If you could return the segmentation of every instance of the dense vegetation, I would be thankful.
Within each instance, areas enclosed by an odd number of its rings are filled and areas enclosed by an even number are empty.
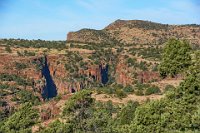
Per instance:
[[[51,126],[41,131],[42,132],[51,132],[55,131],[60,127],[59,131],[70,132],[97,132],[101,131],[108,132],[136,132],[140,133],[145,132],[173,132],[196,131],[200,130],[199,127],[199,107],[200,77],[199,70],[197,73],[197,65],[199,68],[199,62],[195,67],[191,67],[189,72],[193,74],[188,76],[185,81],[175,90],[169,92],[166,97],[160,100],[148,102],[142,105],[138,106],[138,104],[134,102],[130,102],[126,105],[121,107],[112,105],[110,102],[104,104],[96,102],[91,97],[91,92],[86,90],[79,92],[74,95],[70,99],[66,104],[63,113],[63,119],[67,119],[65,123],[58,121],[52,125],[58,125],[56,126]],[[115,115],[117,112],[117,116]]]
[[[66,48],[66,41],[49,41],[39,40],[41,39],[37,40],[32,40],[16,39],[2,39],[0,40],[0,44],[2,44],[7,45],[6,50],[7,51],[10,53],[11,51],[9,46],[21,47],[30,48],[30,47],[37,48],[46,48],[50,49],[53,48],[58,49],[62,49]]]
[[[149,84],[137,83],[136,84],[131,86],[131,85],[124,86],[119,84],[113,84],[109,86],[108,85],[103,87],[96,88],[97,95],[98,94],[108,94],[108,95],[117,97],[121,99],[127,97],[128,94],[134,94],[139,96],[155,94],[161,94],[160,88],[157,86]]]
[[[141,28],[147,30],[163,30],[161,29],[165,30],[168,30],[169,29],[169,25],[165,24],[162,24],[149,21],[142,21],[138,20],[132,24],[126,25],[130,27],[128,28]]]
[[[189,45],[190,44],[185,41],[182,41],[174,39],[170,39],[165,46],[163,51],[164,51],[162,56],[162,60],[159,69],[160,69],[160,73],[162,77],[164,77],[168,76],[168,75],[173,77],[180,73],[184,72],[191,64],[191,52],[190,54],[191,49]]]
[[[15,81],[18,85],[22,85],[25,86],[30,85],[31,87],[32,84],[29,80],[25,79],[22,77],[18,75],[14,74],[7,74],[5,73],[0,75],[0,80],[3,81]]]
[[[100,103],[91,98],[91,92],[86,90],[81,91],[77,93],[67,101],[64,109],[62,119],[65,119],[65,122],[57,121],[53,123],[47,128],[41,130],[41,132],[54,132],[58,131],[69,132],[114,132],[118,133],[129,132],[136,132],[140,133],[147,132],[190,132],[194,131],[198,132],[200,127],[199,122],[199,106],[200,98],[199,100],[200,84],[200,73],[199,69],[200,65],[200,52],[195,52],[193,59],[189,58],[186,63],[190,62],[189,66],[186,65],[187,69],[181,69],[187,74],[186,79],[182,82],[180,86],[175,89],[169,89],[175,87],[171,86],[167,86],[166,89],[167,93],[165,97],[160,100],[147,102],[144,104],[140,105],[134,102],[130,102],[126,105],[120,106],[114,105],[110,102],[106,103]],[[135,88],[148,88],[145,93],[148,94],[155,93],[159,93],[158,87],[154,86],[142,85],[138,84]],[[190,50],[185,44],[181,48],[186,46],[186,49],[183,48],[184,53],[182,59],[188,56],[187,52]],[[183,43],[176,40],[172,40],[176,43]],[[172,50],[171,53],[177,53]]]
[[[38,114],[37,110],[33,109],[31,104],[30,103],[26,103],[18,110],[2,123],[1,121],[0,124],[0,132],[5,133],[31,133],[31,127],[38,122]]]

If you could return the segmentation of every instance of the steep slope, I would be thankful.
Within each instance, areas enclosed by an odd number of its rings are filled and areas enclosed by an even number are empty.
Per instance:
[[[77,31],[79,32],[69,32],[67,36],[67,40],[69,41],[82,42],[99,43],[111,43],[115,40],[112,38],[110,38],[112,37],[108,35],[108,33],[102,30],[85,29],[84,29],[81,30]]]

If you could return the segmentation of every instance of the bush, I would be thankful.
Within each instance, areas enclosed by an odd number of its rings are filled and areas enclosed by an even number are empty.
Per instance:
[[[152,70],[153,72],[157,72],[158,70],[158,64],[157,64],[153,66]]]
[[[123,91],[121,89],[117,89],[115,94],[116,94],[117,97],[121,99],[127,97],[127,94]]]
[[[60,94],[58,95],[55,97],[54,96],[54,100],[58,102],[58,101],[62,99],[62,96]]]
[[[145,71],[149,68],[147,68],[147,64],[144,60],[144,63],[142,60],[139,64],[139,66],[138,66],[141,70]]]
[[[24,56],[22,55],[24,54],[19,51],[17,51],[17,55],[20,56]]]
[[[10,47],[11,46],[6,46],[5,49],[5,51],[9,52],[7,53],[12,53],[12,51]]]
[[[106,89],[103,91],[107,94],[114,94],[116,92],[115,88],[107,87],[103,88]]]
[[[27,65],[23,63],[20,63],[16,62],[15,65],[17,70],[21,70],[27,68]]]
[[[150,86],[152,87],[147,88],[145,92],[145,95],[148,95],[160,93],[160,91],[159,87],[155,86]]]
[[[135,116],[135,112],[136,108],[140,105],[139,104],[138,102],[129,101],[124,107],[123,106],[121,110],[117,115],[117,121],[120,125],[129,124],[131,123],[131,120],[132,122]]]
[[[97,94],[101,94],[104,93],[110,95],[115,93],[116,92],[115,88],[107,87],[101,87],[96,89],[97,93]]]
[[[143,96],[144,95],[143,90],[137,90],[136,92],[135,90],[135,95],[139,96]]]
[[[165,92],[170,91],[175,89],[176,88],[172,85],[166,85],[164,91]]]
[[[71,133],[72,131],[72,124],[70,123],[63,123],[58,120],[57,120],[52,123],[50,123],[48,127],[40,131],[40,133]]]
[[[11,86],[10,85],[6,84],[1,84],[0,82],[0,89],[7,89]]]
[[[24,53],[25,56],[35,56],[35,52],[33,52],[25,50]]]
[[[140,50],[138,54],[141,55],[142,55],[143,58],[150,58],[155,60],[156,58],[156,60],[160,59],[161,55],[161,51],[163,50],[157,47],[153,48],[155,47],[149,47],[141,50]]]
[[[13,132],[18,133],[31,133],[31,127],[38,122],[39,115],[38,114],[37,110],[33,109],[31,104],[29,103],[25,103],[27,104],[22,105],[22,107],[7,119],[6,120],[2,125],[0,129],[0,132],[3,133],[9,133]]]
[[[18,56],[35,56],[36,55],[35,52],[32,52],[30,51],[25,50],[21,52],[17,51]]]
[[[129,68],[131,66],[135,66],[137,61],[135,60],[137,59],[130,58],[129,57],[127,61]]]
[[[135,87],[137,88],[135,89],[142,90],[151,86],[148,84],[138,83],[137,82]]]
[[[91,93],[92,95],[91,91],[87,90],[84,90],[80,91],[76,93],[66,102],[65,107],[63,111],[63,115],[68,115],[70,113],[74,114],[76,112],[80,110],[85,110],[82,107],[84,106],[86,108],[90,107],[93,102],[93,98],[91,98]],[[80,112],[81,114],[81,111]]]
[[[5,101],[0,100],[0,107],[3,107],[7,105],[7,102]]]
[[[126,86],[123,90],[125,90],[123,91],[129,94],[130,93],[134,92],[134,91],[133,87],[129,85],[130,86]]]
[[[66,41],[46,41],[38,39],[39,40],[32,40],[16,39],[3,39],[2,41],[1,39],[1,43],[10,45],[11,46],[23,47],[27,48],[31,47],[36,48],[45,48],[52,49],[50,48],[59,49],[65,49],[66,47]]]
[[[18,99],[14,99],[18,101],[19,100],[20,103],[24,103],[29,102],[35,105],[38,105],[40,101],[39,99],[40,98],[36,96],[31,92],[26,90],[22,90],[18,92],[17,95],[18,97],[19,95],[19,99]]]
[[[32,85],[31,82],[17,75],[13,74],[4,74],[6,73],[0,75],[0,80],[5,81],[14,81],[19,85],[25,85],[23,86],[30,85],[28,86]]]

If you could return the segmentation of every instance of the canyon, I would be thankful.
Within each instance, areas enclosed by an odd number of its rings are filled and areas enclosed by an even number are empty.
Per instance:
[[[51,42],[28,40],[13,39],[7,40],[0,40],[0,64],[1,86],[9,88],[8,90],[4,89],[1,90],[1,100],[6,102],[6,106],[0,107],[0,110],[9,110],[11,112],[12,108],[19,107],[23,94],[23,89],[36,97],[41,105],[36,106],[40,111],[40,117],[44,123],[58,116],[65,101],[75,93],[83,89],[89,89],[94,91],[93,97],[98,101],[105,102],[111,100],[113,103],[120,104],[126,103],[130,100],[134,100],[144,103],[147,99],[154,100],[164,97],[165,87],[172,83],[176,87],[185,78],[181,75],[174,78],[162,79],[158,70],[158,66],[161,60],[161,51],[165,44],[166,40],[171,38],[186,39],[190,44],[192,48],[199,48],[200,44],[200,25],[173,25],[161,24],[147,21],[133,20],[117,20],[101,30],[85,29],[75,32],[68,33],[66,42]],[[149,87],[159,87],[160,91],[155,94],[146,95],[146,89]],[[122,97],[126,91],[128,97]],[[5,49],[10,46],[10,52]],[[45,45],[40,44],[45,43]]]

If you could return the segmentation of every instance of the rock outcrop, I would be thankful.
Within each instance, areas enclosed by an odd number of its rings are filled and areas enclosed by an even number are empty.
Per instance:
[[[161,80],[160,74],[157,72],[144,71],[142,72],[138,72],[137,76],[138,74],[137,78],[139,82],[144,83],[148,83],[149,82]]]
[[[116,67],[116,71],[115,78],[117,84],[120,84],[124,86],[131,85],[133,82],[134,81],[131,75],[131,71],[128,67],[123,60],[124,59],[119,59],[122,61],[118,63]]]

